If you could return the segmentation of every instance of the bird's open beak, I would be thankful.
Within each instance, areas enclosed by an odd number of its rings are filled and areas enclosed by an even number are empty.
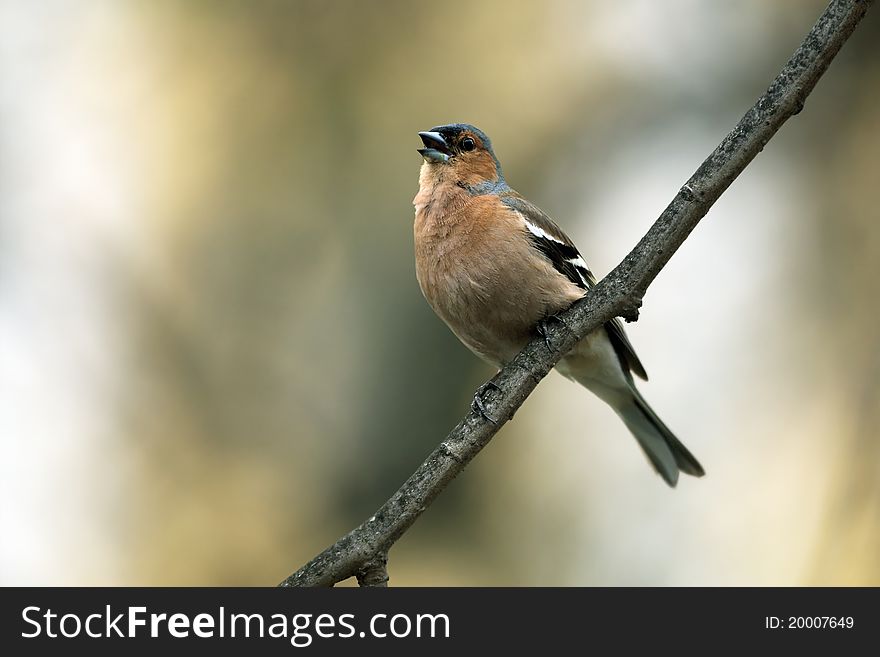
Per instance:
[[[442,163],[448,161],[451,153],[448,145],[443,136],[438,132],[425,131],[418,133],[426,148],[417,149],[424,159],[429,162]]]

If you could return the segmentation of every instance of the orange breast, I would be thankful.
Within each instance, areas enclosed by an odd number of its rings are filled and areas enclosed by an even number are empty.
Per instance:
[[[421,199],[423,203],[417,206],[414,230],[417,277],[424,296],[434,310],[472,351],[498,366],[512,358],[532,335],[536,323],[545,316],[561,311],[583,292],[557,272],[543,256],[531,246],[519,215],[505,206],[493,195],[471,196],[459,187],[435,188]]]

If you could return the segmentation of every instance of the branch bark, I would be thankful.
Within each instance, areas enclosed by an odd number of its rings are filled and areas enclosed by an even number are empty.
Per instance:
[[[581,338],[617,315],[634,322],[646,289],[713,204],[762,149],[787,119],[801,111],[808,95],[874,0],[832,0],[781,72],[766,91],[683,186],[644,237],[617,267],[546,329],[545,336],[537,336],[494,378],[495,387],[489,388],[483,396],[485,411],[498,422],[492,423],[476,412],[469,413],[386,503],[375,514],[284,580],[280,586],[329,586],[355,575],[361,585],[386,585],[386,554],[453,478],[461,472],[517,410],[540,381]]]

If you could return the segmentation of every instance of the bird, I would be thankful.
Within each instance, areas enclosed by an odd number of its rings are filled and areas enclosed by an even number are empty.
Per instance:
[[[575,244],[544,211],[508,186],[488,135],[471,124],[453,123],[418,132],[422,142],[418,192],[414,198],[414,246],[417,283],[429,305],[467,348],[500,371],[547,323],[587,293],[597,282]],[[633,375],[647,381],[647,373],[617,317],[582,338],[557,364],[555,370],[591,391],[616,412],[643,450],[650,464],[670,487],[677,485],[680,472],[699,477],[704,475],[703,467],[653,410],[636,387]],[[496,421],[487,415],[480,398],[492,381],[478,389],[473,405],[488,421]]]

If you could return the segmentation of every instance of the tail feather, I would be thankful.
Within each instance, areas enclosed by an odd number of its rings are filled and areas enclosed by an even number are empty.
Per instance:
[[[675,486],[678,479],[679,471],[699,477],[705,474],[701,465],[685,446],[681,443],[650,407],[638,391],[633,388],[633,395],[630,402],[620,406],[616,410],[645,452],[649,460],[657,471],[670,486]]]
[[[634,386],[632,378],[627,370],[614,368],[620,366],[620,361],[607,337],[603,338],[604,333],[595,332],[583,340],[572,354],[561,360],[557,367],[560,373],[584,386],[612,407],[621,418],[639,443],[654,468],[669,485],[674,487],[681,472],[699,477],[704,475],[704,470],[696,459],[657,416]]]

